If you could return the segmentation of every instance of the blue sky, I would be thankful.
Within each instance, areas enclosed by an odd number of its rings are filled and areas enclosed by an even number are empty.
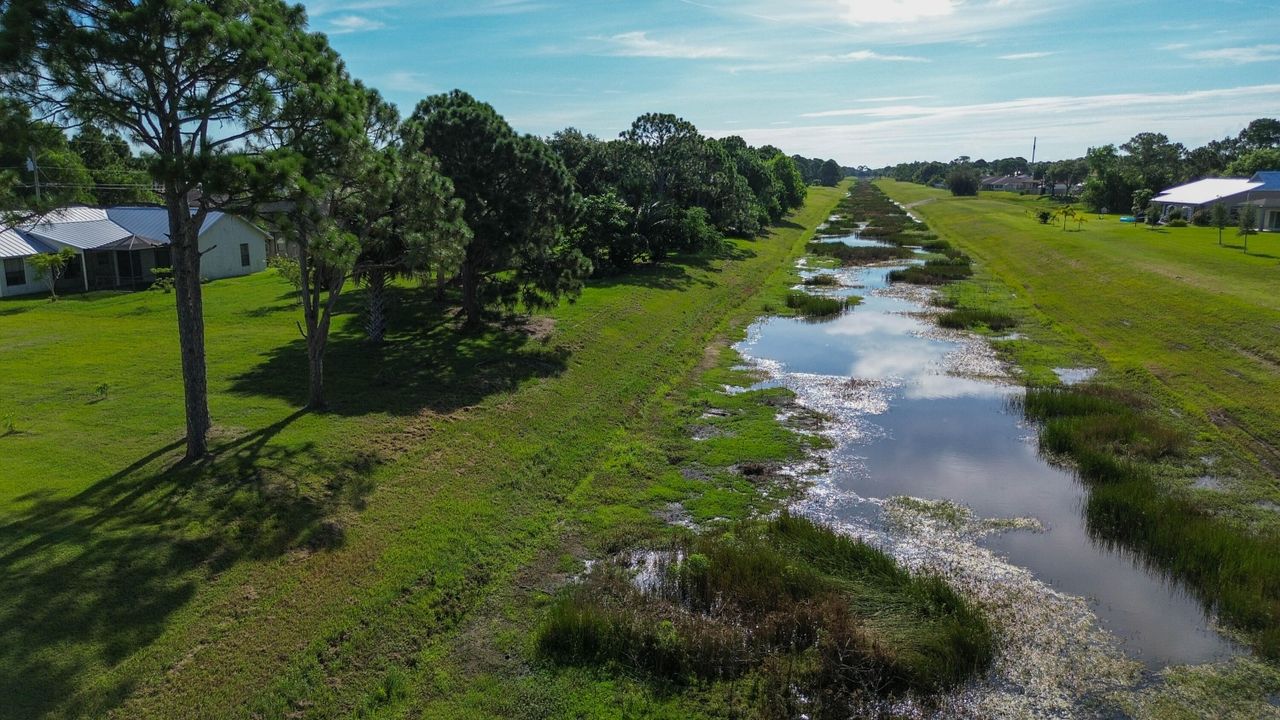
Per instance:
[[[356,76],[378,88],[406,114],[425,95],[460,88],[495,106],[518,130],[545,135],[570,125],[608,139],[645,111],[671,112],[687,118],[708,135],[740,134],[753,144],[773,143],[790,153],[836,158],[845,164],[874,166],[911,160],[1030,156],[1033,137],[1039,137],[1039,160],[1081,156],[1089,146],[1123,141],[1141,130],[1159,131],[1190,146],[1235,133],[1252,118],[1280,116],[1280,1],[1276,0],[1065,0],[462,0],[314,0],[306,2],[314,28],[327,33]]]

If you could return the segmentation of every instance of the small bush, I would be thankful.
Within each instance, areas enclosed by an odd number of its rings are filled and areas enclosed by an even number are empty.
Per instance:
[[[1188,227],[1188,222],[1184,220],[1180,219],[1174,219],[1167,222],[1167,227],[1182,228]]]
[[[1211,212],[1201,209],[1194,212],[1191,217],[1191,223],[1199,227],[1209,227],[1212,221]]]

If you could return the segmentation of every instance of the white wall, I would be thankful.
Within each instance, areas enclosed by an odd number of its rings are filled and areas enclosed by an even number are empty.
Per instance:
[[[266,236],[250,224],[234,216],[224,215],[200,237],[199,247],[203,255],[201,261],[201,276],[210,279],[215,279],[245,275],[266,270]],[[250,260],[248,267],[242,265],[240,244],[248,244]]]
[[[4,273],[0,271],[0,297],[12,296],[44,292],[48,290],[47,284],[42,280],[38,278],[34,267],[24,261],[26,284],[11,286],[7,284]],[[3,261],[0,261],[0,270],[3,270]]]

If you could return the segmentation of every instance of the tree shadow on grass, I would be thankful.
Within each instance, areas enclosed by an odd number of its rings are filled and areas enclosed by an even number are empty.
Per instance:
[[[550,345],[546,338],[537,339],[513,323],[493,323],[473,332],[460,332],[452,307],[432,300],[424,289],[387,288],[389,332],[383,345],[370,345],[357,322],[343,332],[332,332],[324,364],[327,399],[326,413],[353,416],[382,412],[405,416],[425,410],[443,413],[474,405],[493,393],[511,391],[529,379],[560,375],[568,366],[569,349]],[[308,367],[305,341],[300,337],[271,351],[264,362],[233,380],[232,393],[282,398],[297,405],[306,404]],[[353,293],[345,297],[339,311],[345,314],[363,313],[363,293]]]
[[[0,577],[4,578],[0,614],[0,717],[36,717],[57,710],[72,716],[94,715],[119,702],[131,689],[126,680],[113,686],[91,680],[151,643],[166,629],[172,614],[191,600],[199,584],[243,558],[272,558],[294,548],[331,549],[342,544],[342,528],[335,518],[347,508],[361,506],[372,485],[373,458],[359,453],[328,453],[309,441],[286,446],[271,441],[304,413],[300,410],[267,427],[216,443],[208,460],[191,464],[179,463],[182,441],[165,445],[69,498],[42,491],[17,499],[19,509],[0,523]]]

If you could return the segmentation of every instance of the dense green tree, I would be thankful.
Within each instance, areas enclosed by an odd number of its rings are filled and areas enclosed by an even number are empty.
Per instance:
[[[168,211],[187,425],[187,458],[204,456],[211,422],[208,409],[198,229],[217,204],[247,200],[297,165],[295,154],[265,144],[268,137],[304,138],[306,130],[349,115],[352,105],[342,96],[337,79],[340,62],[322,35],[307,33],[304,8],[279,0],[137,0],[131,3],[102,0],[10,0],[0,5],[0,81],[6,93],[47,114],[74,118],[113,132],[118,131],[151,153],[150,174],[162,187],[160,194]],[[307,112],[295,112],[299,99],[306,101]],[[200,198],[192,204],[191,191],[200,189]]]
[[[1082,200],[1092,211],[1099,211],[1103,208],[1113,209],[1126,207],[1132,200],[1133,192],[1141,187],[1140,182],[1127,171],[1114,144],[1088,149],[1085,160],[1090,173],[1082,193]]]
[[[823,164],[819,173],[819,183],[825,186],[834,187],[839,183],[843,176],[841,168],[835,160],[827,160]]]
[[[1179,143],[1173,143],[1162,133],[1143,132],[1136,135],[1119,148],[1128,154],[1121,161],[1132,177],[1136,179],[1138,186],[1158,192],[1173,186],[1182,181],[1182,160],[1186,149]]]
[[[1245,152],[1227,166],[1224,173],[1228,176],[1249,177],[1260,171],[1273,171],[1280,170],[1280,148],[1260,148]]]
[[[0,166],[9,170],[9,193],[13,202],[28,207],[33,213],[62,205],[94,202],[92,177],[81,159],[69,144],[61,128],[50,123],[34,121],[26,104],[12,98],[0,98]],[[34,156],[39,183],[28,161]],[[36,202],[37,183],[40,189],[40,203]]]
[[[1237,135],[1237,143],[1240,150],[1245,152],[1253,150],[1272,148],[1280,148],[1280,120],[1272,118],[1261,118],[1253,120]]]
[[[93,180],[92,194],[98,205],[114,205],[152,202],[158,199],[152,189],[152,184],[143,162],[135,158],[127,141],[117,133],[106,133],[93,126],[81,127],[70,143],[70,147],[82,161]]]
[[[580,291],[583,277],[590,273],[590,263],[566,240],[577,204],[571,177],[560,158],[542,139],[518,135],[491,106],[457,90],[422,100],[406,123],[405,140],[407,147],[431,154],[439,161],[442,172],[452,180],[456,194],[465,204],[464,217],[472,235],[460,267],[464,310],[468,326],[478,325],[484,305],[544,307],[563,295],[573,296]]]
[[[947,186],[953,196],[977,196],[979,188],[980,180],[975,171],[967,167],[957,167],[947,175]]]
[[[769,161],[773,175],[781,185],[782,196],[784,205],[790,209],[796,209],[803,205],[807,195],[807,186],[799,168],[793,158],[787,156],[780,152],[775,152]]]
[[[581,203],[576,224],[572,233],[573,243],[589,259],[596,274],[607,275],[623,271],[633,266],[648,250],[648,240],[636,230],[633,223],[634,214],[631,208],[611,190],[603,194],[586,196]]]

